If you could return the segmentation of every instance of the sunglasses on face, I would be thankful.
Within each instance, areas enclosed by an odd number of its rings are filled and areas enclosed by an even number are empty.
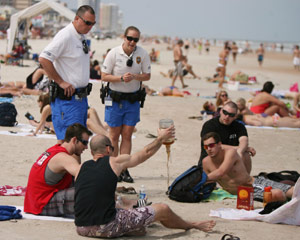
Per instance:
[[[209,148],[214,148],[217,143],[209,143],[211,144],[204,145],[204,149],[207,150]]]
[[[78,138],[76,139],[81,142],[84,146],[88,146],[89,141],[87,140],[82,139]]]
[[[139,40],[139,38],[135,38],[130,36],[126,36],[126,37],[129,42],[134,41],[136,44]]]
[[[227,111],[223,109],[222,111],[224,115],[231,117],[235,117],[236,113],[230,113]]]
[[[224,97],[228,97],[228,95],[226,94],[222,94],[219,96]]]
[[[81,17],[82,16],[76,15],[88,26],[92,26],[97,22],[91,22],[86,20]]]
[[[111,148],[112,152],[114,152],[114,147],[111,145],[105,145]]]
[[[84,53],[87,54],[88,54],[89,50],[89,48],[87,44],[86,40],[84,40],[82,41],[83,49]]]

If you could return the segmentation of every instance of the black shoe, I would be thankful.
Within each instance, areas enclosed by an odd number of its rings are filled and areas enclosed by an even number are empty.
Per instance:
[[[118,175],[118,182],[122,182],[123,180],[123,171],[120,175],[119,177]]]
[[[123,180],[124,182],[133,183],[134,181],[130,175],[128,170],[126,169],[122,174]]]

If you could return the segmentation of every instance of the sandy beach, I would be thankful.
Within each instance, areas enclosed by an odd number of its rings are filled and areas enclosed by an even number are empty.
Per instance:
[[[172,118],[175,123],[177,140],[171,147],[170,182],[189,167],[198,163],[200,152],[200,132],[204,121],[187,118],[191,116],[199,116],[203,103],[207,101],[207,97],[214,96],[217,89],[217,84],[207,82],[204,78],[213,76],[218,60],[218,54],[221,48],[212,46],[209,55],[204,50],[200,56],[196,48],[190,48],[188,55],[188,60],[196,74],[200,76],[202,80],[186,78],[185,83],[190,86],[185,89],[192,94],[183,98],[177,97],[147,96],[144,107],[141,111],[141,120],[137,126],[137,131],[134,135],[132,152],[135,152],[153,140],[145,136],[150,133],[155,135],[159,120],[163,118]],[[215,210],[219,208],[236,208],[236,200],[230,199],[217,202],[210,202],[190,204],[176,202],[169,200],[165,193],[167,189],[167,155],[164,146],[152,158],[129,172],[135,180],[133,184],[119,183],[119,186],[131,186],[138,190],[141,184],[145,185],[149,200],[153,202],[163,202],[169,204],[173,210],[185,219],[190,220],[212,219],[209,215],[210,210]],[[290,130],[254,128],[249,128],[248,133],[250,141],[250,145],[256,149],[257,154],[252,160],[252,176],[264,171],[295,170],[299,172],[300,157],[298,152],[300,144],[299,135],[299,129]],[[271,240],[276,239],[299,239],[299,226],[294,226],[279,224],[271,224],[255,221],[232,221],[215,218],[217,225],[212,233],[206,233],[195,230],[186,231],[167,229],[157,223],[151,225],[148,229],[147,234],[143,239],[220,239],[226,233],[232,234],[244,240],[261,239]],[[2,170],[0,176],[0,185],[26,186],[28,174],[33,163],[42,152],[56,143],[55,139],[1,135],[0,140],[1,151],[0,162]],[[292,84],[299,81],[300,72],[293,69],[291,54],[274,52],[267,52],[262,68],[258,66],[256,55],[252,53],[245,55],[237,55],[237,64],[234,64],[230,55],[226,73],[231,74],[237,70],[241,70],[250,76],[256,76],[258,83],[240,87],[246,89],[260,89],[265,81],[272,81],[275,85],[275,90],[288,90]],[[31,220],[19,220],[15,222],[6,221],[1,222],[0,233],[0,238],[13,240],[28,239],[84,239],[76,234],[74,223],[70,222]],[[167,44],[160,44],[140,43],[149,53],[152,47],[160,51],[159,63],[152,65],[151,81],[145,83],[156,91],[171,84],[171,80],[162,76],[161,71],[167,73],[168,69],[173,68],[173,52],[167,50]],[[35,69],[36,63],[30,60],[24,60],[25,67],[1,65],[1,81],[26,81],[26,77]],[[17,119],[19,123],[29,123],[24,115],[28,111],[39,120],[39,109],[36,101],[38,96],[22,96],[13,100],[18,112]],[[97,41],[93,39],[91,45],[91,50],[96,50],[94,58],[102,61],[102,57],[107,48],[111,48],[121,44],[122,39],[114,39]],[[93,83],[93,89],[89,98],[89,105],[97,110],[102,121],[104,118],[104,105],[100,103],[99,92],[102,83]],[[0,205],[8,205],[23,206],[24,197],[19,196],[9,197],[3,195],[0,199]],[[28,40],[32,53],[39,53],[51,40]],[[230,99],[235,100],[239,97],[250,98],[250,91],[228,91]],[[6,40],[0,40],[0,53],[5,54]],[[21,127],[0,127],[0,131],[7,130],[20,131]],[[88,149],[82,156],[82,161],[91,159],[91,155]],[[263,203],[255,202],[254,208],[261,208]],[[176,86],[180,88],[181,84],[177,79]],[[199,90],[201,97],[196,97]]]

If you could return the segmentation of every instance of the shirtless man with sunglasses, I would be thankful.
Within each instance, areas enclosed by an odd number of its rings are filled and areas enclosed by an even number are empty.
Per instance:
[[[219,183],[221,187],[232,194],[237,194],[238,186],[254,186],[254,199],[258,201],[263,201],[263,197],[264,187],[268,186],[272,186],[272,201],[274,202],[278,201],[285,202],[287,197],[291,199],[294,188],[290,185],[272,181],[261,176],[257,176],[255,177],[251,176],[247,170],[243,160],[234,148],[227,148],[223,146],[219,135],[214,132],[209,132],[203,136],[202,141],[204,148],[208,155],[203,160],[203,168],[207,175],[207,181],[214,181]]]
[[[244,162],[248,173],[250,173],[252,167],[251,160],[251,156],[255,156],[256,152],[254,148],[248,146],[248,136],[247,131],[244,125],[236,120],[237,116],[238,106],[233,102],[229,102],[224,105],[225,106],[221,109],[219,117],[213,118],[208,121],[203,125],[201,133],[201,139],[206,134],[210,132],[215,132],[219,134],[221,138],[222,146],[225,148],[235,148],[238,154]],[[207,152],[204,148],[203,141],[201,143],[201,154],[200,159],[198,164],[202,164],[202,160],[207,156]]]

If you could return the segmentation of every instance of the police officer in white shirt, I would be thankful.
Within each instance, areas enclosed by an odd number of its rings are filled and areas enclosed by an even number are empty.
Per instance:
[[[121,154],[130,154],[132,146],[132,134],[136,124],[140,121],[140,99],[141,85],[142,81],[146,81],[150,80],[151,72],[151,64],[149,55],[145,50],[136,45],[140,38],[140,30],[132,25],[125,30],[124,37],[124,41],[122,45],[114,48],[108,53],[103,64],[102,75],[102,80],[108,82],[109,82],[109,95],[105,100],[105,120],[109,126],[109,132],[110,138],[114,147],[114,156]],[[134,182],[129,173],[127,170],[121,175],[121,180],[128,182]],[[120,134],[122,138],[119,148],[118,144]]]
[[[79,123],[86,126],[87,114],[88,107],[87,96],[91,90],[89,87],[89,68],[90,66],[89,51],[84,34],[87,34],[95,23],[95,13],[92,7],[83,4],[77,11],[74,21],[58,32],[50,44],[44,49],[40,55],[39,60],[49,78],[54,81],[50,87],[52,119],[56,135],[59,143],[63,141],[67,127],[75,123]]]

